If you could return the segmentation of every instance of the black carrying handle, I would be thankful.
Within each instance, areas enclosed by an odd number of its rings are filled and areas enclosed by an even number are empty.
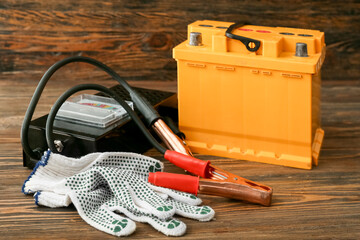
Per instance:
[[[261,42],[258,40],[253,39],[237,35],[236,35],[231,32],[235,29],[240,27],[244,25],[245,24],[239,23],[235,23],[228,27],[228,28],[226,31],[225,36],[229,38],[241,41],[246,47],[248,51],[254,52],[258,50],[260,46]],[[254,47],[250,46],[252,45],[251,43],[255,44],[254,45]]]

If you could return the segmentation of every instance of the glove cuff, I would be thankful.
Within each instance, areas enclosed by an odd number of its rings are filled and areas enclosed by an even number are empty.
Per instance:
[[[34,194],[35,203],[36,205],[40,205],[50,207],[52,208],[65,207],[69,206],[71,204],[71,200],[69,196],[67,195],[59,194],[51,192],[45,191],[39,191]]]

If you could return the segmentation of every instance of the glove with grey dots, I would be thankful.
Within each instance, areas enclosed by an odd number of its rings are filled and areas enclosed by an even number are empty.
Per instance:
[[[172,217],[176,214],[201,221],[208,221],[212,219],[215,213],[213,209],[207,206],[198,206],[202,201],[194,195],[151,185],[147,180],[149,172],[163,171],[163,165],[160,161],[142,155],[131,153],[97,153],[89,154],[79,159],[65,157],[48,151],[44,155],[24,184],[22,189],[25,194],[34,193],[36,204],[51,207],[63,207],[73,203],[82,219],[95,228],[113,235],[122,236],[129,235],[135,231],[136,227],[135,221],[148,223],[159,231],[169,236],[182,236],[186,230],[186,225],[179,220]]]

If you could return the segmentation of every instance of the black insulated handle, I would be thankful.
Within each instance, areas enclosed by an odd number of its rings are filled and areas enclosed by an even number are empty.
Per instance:
[[[240,27],[244,25],[245,24],[239,23],[235,23],[228,27],[228,28],[226,31],[225,36],[229,38],[241,41],[246,47],[248,51],[254,52],[258,50],[260,46],[261,42],[258,40],[253,39],[237,35],[236,35],[231,32],[235,29]]]
[[[132,92],[130,92],[130,96],[135,105],[144,117],[147,124],[150,126],[156,121],[161,118],[159,114],[158,113],[149,102],[148,100],[138,93],[137,93],[135,89],[132,89]]]

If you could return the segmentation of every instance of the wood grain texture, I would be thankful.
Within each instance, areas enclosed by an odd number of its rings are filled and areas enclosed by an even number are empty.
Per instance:
[[[52,63],[67,56],[82,55],[93,57],[108,64],[129,80],[163,80],[172,81],[176,79],[176,63],[172,58],[172,48],[186,39],[187,24],[197,20],[206,19],[212,20],[248,22],[258,25],[317,29],[326,32],[327,54],[323,74],[324,79],[335,80],[345,79],[357,81],[360,76],[360,3],[356,1],[309,1],[294,0],[285,2],[279,0],[263,1],[238,1],[224,0],[194,1],[156,0],[152,1],[140,0],[133,1],[97,0],[62,1],[52,0],[3,0],[0,4],[0,75],[11,73],[21,77],[22,73],[31,74],[42,72]],[[78,76],[86,75],[87,71],[80,71]],[[76,69],[71,67],[69,75]]]
[[[267,207],[219,197],[202,195],[203,203],[209,205],[216,211],[215,220],[208,222],[201,222],[180,218],[188,225],[187,233],[182,239],[328,239],[360,239],[360,93],[360,86],[353,81],[326,81],[322,87],[322,116],[325,138],[320,158],[320,164],[312,170],[304,170],[212,156],[196,155],[200,159],[211,160],[214,165],[249,179],[274,187],[273,206]],[[17,79],[17,75],[8,75],[8,79],[1,79],[0,84],[0,232],[0,239],[115,239],[117,238],[96,230],[84,222],[78,215],[74,207],[54,209],[35,206],[33,198],[21,193],[21,186],[31,171],[23,167],[19,134],[22,119],[35,87],[36,73],[32,79]],[[57,97],[66,89],[78,83],[72,80],[58,81],[63,75],[57,75],[49,83],[36,111],[36,117],[46,114]],[[163,239],[168,238],[145,224],[137,223],[137,231],[130,237],[136,239]],[[151,81],[133,81],[132,85],[176,91],[175,82]],[[89,77],[93,74],[97,75],[96,83],[112,86],[114,82],[106,79],[104,75],[93,69],[89,70],[85,65],[79,63],[78,70],[88,71]],[[146,153],[164,162],[166,171],[183,174],[183,171],[167,162],[154,149]]]

